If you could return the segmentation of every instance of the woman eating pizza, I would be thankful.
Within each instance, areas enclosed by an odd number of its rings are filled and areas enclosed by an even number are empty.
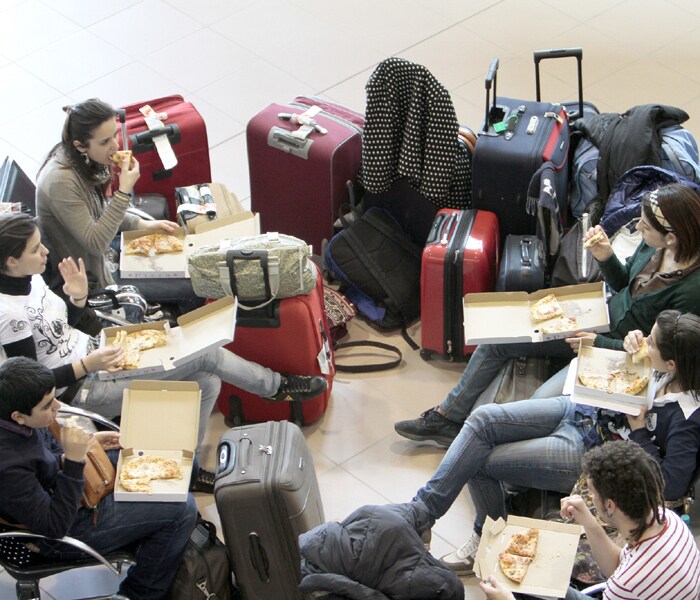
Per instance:
[[[596,560],[608,578],[603,593],[604,600],[624,599],[647,600],[695,600],[700,594],[700,553],[690,530],[677,515],[663,506],[664,477],[657,461],[635,444],[618,441],[591,450],[583,457],[583,473],[586,478],[596,512],[604,522],[620,531],[627,543],[622,549],[609,539],[605,531],[580,496],[567,497],[561,500],[561,517],[583,525]],[[490,577],[479,584],[489,600],[515,600],[515,595],[494,577]],[[570,587],[564,600],[582,600],[590,597]]]
[[[118,275],[118,257],[111,244],[118,231],[142,229],[169,234],[173,232],[178,224],[164,220],[145,220],[127,212],[133,188],[140,176],[138,160],[128,152],[120,152],[118,138],[120,130],[114,108],[96,98],[63,108],[66,114],[61,140],[49,153],[38,174],[36,197],[36,208],[44,242],[51,255],[49,285],[59,295],[63,282],[56,266],[61,260],[71,257],[75,260],[83,258],[91,291],[118,283],[133,283],[132,280],[121,281]],[[138,288],[151,303],[176,303],[184,313],[202,305],[204,301],[195,295],[189,279],[139,279]],[[118,182],[111,196],[107,195],[117,159]]]
[[[466,484],[475,507],[474,534],[455,552],[443,557],[443,561],[460,574],[470,574],[486,515],[495,520],[506,515],[504,484],[569,493],[579,477],[581,461],[585,449],[603,444],[598,428],[600,411],[592,407],[574,404],[568,396],[525,400],[504,404],[490,404],[479,407],[469,416],[432,477],[417,493],[414,499],[424,502],[434,520],[443,517]],[[644,407],[637,417],[627,416],[625,426],[616,430],[619,435],[637,443],[661,465],[665,481],[663,496],[668,501],[678,500],[686,493],[697,467],[696,460],[700,447],[700,375],[700,316],[668,309],[660,313],[646,341],[654,375],[649,382],[655,399],[649,412]],[[636,329],[624,337],[624,349],[632,355],[639,350],[644,334]]]
[[[498,344],[480,344],[467,364],[459,381],[441,404],[424,412],[419,418],[395,423],[395,431],[406,438],[419,441],[432,441],[447,447],[457,435],[480,396],[508,360],[522,356],[549,356],[572,359],[582,337],[592,339],[596,347],[622,349],[623,340],[628,331],[639,330],[648,336],[657,314],[665,309],[675,309],[684,312],[696,311],[700,290],[700,197],[697,187],[671,183],[646,196],[642,203],[641,217],[636,227],[644,240],[624,265],[614,254],[608,238],[598,225],[585,235],[586,242],[595,236],[599,240],[591,244],[589,250],[595,258],[608,285],[616,292],[608,302],[611,330],[606,335],[580,332],[568,339],[534,343]],[[561,394],[563,377],[558,373],[537,392],[538,398]]]
[[[7,357],[24,356],[38,361],[54,370],[58,394],[61,400],[112,418],[120,414],[123,390],[130,386],[131,378],[108,381],[99,380],[95,372],[102,370],[117,370],[126,350],[121,345],[95,349],[94,340],[74,327],[80,320],[87,300],[88,284],[84,260],[63,259],[57,265],[65,283],[61,289],[68,299],[67,303],[51,291],[40,275],[46,267],[48,254],[35,220],[23,213],[0,214],[0,343]],[[139,375],[138,379],[195,380],[202,390],[197,450],[199,454],[210,415],[219,393],[222,380],[257,395],[273,400],[305,400],[315,397],[328,387],[324,377],[282,374],[246,360],[223,348],[217,348],[178,367],[164,372]],[[202,490],[213,489],[213,474],[200,468],[199,483]]]

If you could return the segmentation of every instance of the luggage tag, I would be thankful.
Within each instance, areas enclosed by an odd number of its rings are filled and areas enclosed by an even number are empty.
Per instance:
[[[327,376],[331,374],[332,355],[329,340],[324,328],[322,320],[319,320],[319,327],[323,341],[322,346],[317,356],[318,363],[322,374]]]
[[[164,169],[168,170],[173,168],[179,163],[175,155],[167,135],[154,136],[153,140],[156,150],[163,164]],[[166,128],[161,120],[167,119],[167,113],[156,113],[149,104],[138,109],[144,116],[145,121],[149,130],[153,131]]]

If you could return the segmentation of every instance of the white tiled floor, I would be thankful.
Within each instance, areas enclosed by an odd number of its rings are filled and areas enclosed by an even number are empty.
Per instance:
[[[59,139],[63,115],[60,106],[96,96],[117,105],[178,93],[197,104],[207,122],[214,180],[224,182],[243,200],[249,197],[244,127],[250,117],[269,103],[289,100],[297,94],[322,94],[361,111],[364,107],[364,84],[375,65],[386,56],[398,55],[427,66],[451,92],[460,122],[477,129],[484,114],[483,76],[493,55],[501,58],[498,91],[510,97],[534,97],[533,49],[583,46],[585,95],[603,111],[622,111],[636,104],[655,102],[683,106],[692,117],[686,126],[697,133],[700,128],[700,4],[686,0],[591,0],[566,3],[540,0],[239,0],[0,0],[0,157],[9,154],[33,177],[49,148]],[[351,325],[351,339],[385,337],[402,348],[406,359],[401,368],[384,374],[336,377],[330,407],[323,418],[305,431],[315,457],[327,519],[340,519],[364,503],[406,502],[435,469],[443,451],[410,443],[394,433],[393,424],[439,402],[460,377],[461,365],[425,363],[396,335],[381,336],[359,321]],[[117,580],[100,568],[44,581],[44,597],[62,600],[116,590]],[[471,532],[472,506],[465,492],[450,512],[434,528],[433,551],[438,556],[461,544]],[[572,61],[543,62],[542,88],[545,100],[567,100],[575,98],[575,70]],[[221,414],[212,417],[207,455],[212,463],[217,438],[225,428]],[[13,581],[0,573],[0,598],[13,597]],[[205,515],[216,518],[211,496],[198,498]],[[466,579],[467,598],[482,597],[473,579]]]

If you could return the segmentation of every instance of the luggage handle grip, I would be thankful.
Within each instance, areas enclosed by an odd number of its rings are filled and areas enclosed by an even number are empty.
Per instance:
[[[250,560],[261,581],[265,583],[269,582],[269,562],[265,551],[260,541],[259,535],[255,532],[251,532],[249,535],[249,554]]]
[[[577,58],[578,101],[578,113],[569,115],[571,119],[582,118],[584,113],[583,91],[582,70],[582,48],[563,48],[534,51],[533,55],[535,64],[536,99],[537,103],[541,101],[541,90],[539,65],[541,60],[557,58],[573,57]]]
[[[520,243],[521,261],[521,267],[530,267],[532,264],[532,260],[530,254],[530,247],[532,243],[532,238],[523,238]]]
[[[158,137],[162,135],[166,135],[171,144],[178,144],[181,140],[181,134],[179,126],[174,122],[161,128],[151,130],[147,130],[133,134],[129,136],[134,154],[138,154],[152,150],[155,146],[154,138]]]

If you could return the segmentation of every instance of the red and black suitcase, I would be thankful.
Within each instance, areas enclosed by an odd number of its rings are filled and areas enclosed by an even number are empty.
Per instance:
[[[253,117],[248,124],[246,131],[250,180],[251,206],[253,211],[259,213],[263,231],[277,231],[301,238],[314,247],[315,254],[321,254],[321,242],[333,236],[333,225],[339,214],[340,205],[349,201],[347,182],[356,180],[361,160],[361,135],[364,122],[364,116],[343,106],[316,98],[298,97],[288,104],[272,104]],[[322,110],[312,117],[317,126],[305,140],[297,137],[300,124],[293,122],[311,106],[317,106]]]
[[[223,434],[217,450],[218,459],[214,495],[236,582],[245,600],[301,600],[302,596],[298,589],[301,578],[298,536],[324,522],[325,518],[312,456],[301,430],[291,422],[270,422],[235,428]]]
[[[569,120],[566,108],[560,104],[499,97],[496,90],[498,58],[494,58],[485,79],[486,95],[486,115],[476,143],[472,161],[472,207],[494,212],[498,217],[502,239],[511,234],[519,235],[536,233],[537,220],[536,207],[528,207],[528,189],[534,173],[545,163],[552,162],[555,172],[555,181],[551,183],[554,188],[561,218],[565,220],[567,211],[569,134]],[[489,97],[493,86],[493,104]]]
[[[180,94],[166,97],[132,104],[122,108],[126,111],[126,126],[130,148],[138,160],[140,168],[140,177],[134,188],[135,194],[161,194],[166,198],[171,219],[176,215],[175,188],[195,184],[212,182],[208,140],[206,126],[203,119],[192,103],[185,101]],[[166,134],[178,162],[174,168],[166,170],[156,149],[154,138]],[[148,104],[156,113],[163,113],[165,117],[161,122],[166,126],[162,129],[149,130],[140,108]]]
[[[495,214],[488,211],[471,209],[463,211],[452,209],[441,209],[437,214],[422,255],[421,284],[421,355],[425,360],[436,357],[460,361],[474,350],[474,346],[464,346],[463,296],[467,293],[494,291],[499,265],[500,247],[498,222]]]
[[[264,307],[253,311],[238,311],[234,341],[225,347],[241,357],[277,371],[301,375],[324,376],[328,383],[327,391],[311,400],[286,402],[272,402],[223,382],[217,404],[229,425],[238,425],[244,422],[262,422],[270,420],[289,420],[302,425],[313,423],[323,415],[329,402],[335,368],[328,323],[325,310],[322,279],[319,273],[316,287],[307,295],[300,295],[273,301]]]

